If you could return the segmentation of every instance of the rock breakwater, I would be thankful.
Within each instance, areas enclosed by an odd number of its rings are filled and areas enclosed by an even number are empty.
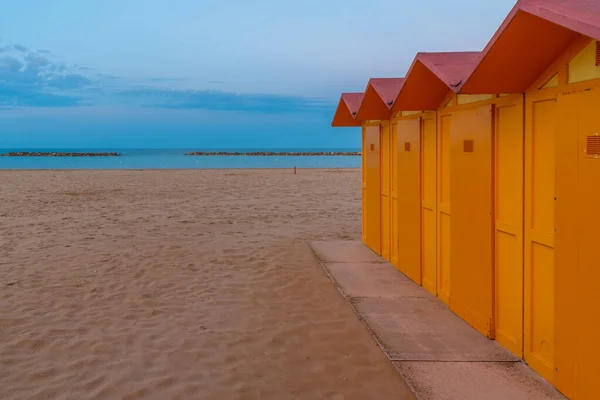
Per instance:
[[[7,152],[9,153],[0,154],[0,156],[11,157],[100,157],[119,156],[122,154],[115,152]]]

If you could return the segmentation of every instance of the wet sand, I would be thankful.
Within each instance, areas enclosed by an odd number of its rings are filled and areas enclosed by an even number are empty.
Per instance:
[[[1,171],[0,181],[0,399],[412,399],[410,391],[315,260],[307,241],[360,238],[360,170],[300,170],[296,177],[289,170],[223,171]]]

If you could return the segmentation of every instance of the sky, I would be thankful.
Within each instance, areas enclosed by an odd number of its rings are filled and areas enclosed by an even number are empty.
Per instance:
[[[363,91],[369,77],[403,77],[418,51],[481,51],[512,7],[515,0],[342,0],[309,0],[297,1],[267,0],[118,0],[87,1],[75,0],[4,0],[0,17],[0,148],[325,148],[360,148],[360,131],[356,128],[330,128],[330,123],[341,92]]]

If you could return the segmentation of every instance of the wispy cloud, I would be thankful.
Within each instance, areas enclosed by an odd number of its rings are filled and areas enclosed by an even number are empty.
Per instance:
[[[64,63],[51,59],[48,54],[30,50],[26,47],[21,45],[11,45],[3,47],[0,53],[0,104],[3,108],[12,107],[71,107],[85,104],[82,95],[75,92],[83,89],[91,84],[91,80],[73,71]]]
[[[194,90],[182,88],[186,82],[180,78],[150,78],[134,81],[115,76],[104,75],[84,66],[70,65],[59,60],[48,50],[31,50],[25,46],[17,44],[0,47],[0,108],[39,107],[60,107],[121,105],[169,109],[225,111],[243,111],[278,114],[293,112],[313,112],[330,111],[332,104],[326,101],[308,97],[265,94],[241,94],[217,90]],[[175,83],[177,87],[168,87]]]

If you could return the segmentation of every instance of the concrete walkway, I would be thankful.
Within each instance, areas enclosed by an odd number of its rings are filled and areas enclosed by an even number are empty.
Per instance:
[[[327,273],[386,355],[416,394],[418,399],[474,399],[499,400],[512,399],[565,399],[562,395],[521,361],[494,341],[487,339],[455,315],[438,299],[414,283],[394,267],[371,251],[359,241],[311,242],[312,248]]]

